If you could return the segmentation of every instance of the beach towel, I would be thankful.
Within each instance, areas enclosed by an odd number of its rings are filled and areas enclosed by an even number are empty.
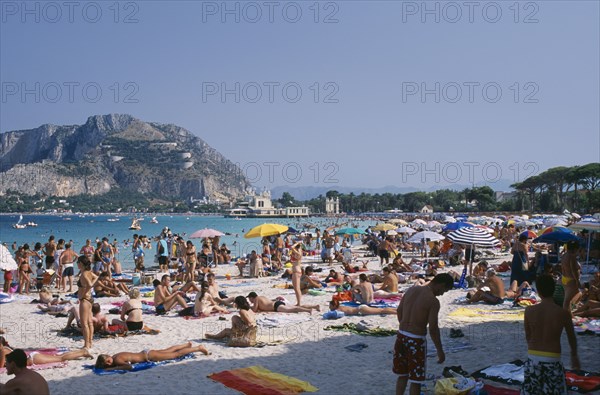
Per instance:
[[[581,393],[587,393],[600,390],[600,373],[595,373],[579,370],[565,370],[565,376],[568,389],[574,391]]]
[[[93,365],[84,365],[84,368],[92,370],[95,374],[100,375],[105,375],[122,374],[131,372],[135,372],[149,369],[154,367],[168,364],[184,360],[189,359],[195,358],[194,354],[188,354],[177,359],[159,362],[145,362],[133,364],[131,370],[112,370],[98,369]]]
[[[489,395],[518,395],[520,394],[520,390],[497,387],[487,384],[485,384],[483,388],[483,392],[484,391]]]
[[[56,362],[54,363],[40,364],[32,366],[28,366],[28,369],[35,370],[42,370],[58,368],[62,368],[67,366],[67,362]],[[6,373],[6,368],[4,367],[0,369],[0,374],[2,374]]]
[[[270,314],[267,316],[261,316],[257,318],[257,324],[262,327],[267,328],[271,328],[284,327],[290,325],[294,325],[298,323],[309,321],[310,317],[300,315],[280,314]]]
[[[308,295],[315,296],[321,296],[326,294],[327,292],[322,290],[314,289],[309,289],[307,293]]]
[[[363,330],[357,327],[357,324],[353,323],[345,323],[341,325],[333,325],[325,327],[324,330],[340,331],[353,333],[364,336],[372,336],[381,337],[392,336],[397,335],[397,330],[393,329],[383,328],[379,327]]]
[[[581,335],[585,334],[600,335],[600,319],[594,318],[574,317],[573,320],[574,329],[576,333]]]
[[[478,370],[471,375],[476,378],[481,378],[499,382],[510,385],[521,385],[524,380],[524,363],[520,360],[516,360],[509,363],[494,365]]]
[[[156,335],[161,332],[158,330],[152,329],[148,326],[144,326],[142,330],[127,331],[123,331],[121,326],[113,325],[109,325],[109,332],[94,332],[94,338],[109,338],[124,337],[138,335]],[[63,328],[57,330],[57,335],[61,337],[78,338],[82,338],[83,336],[81,332],[72,326],[71,328]]]
[[[287,338],[289,337],[279,338],[275,339],[274,337],[268,335],[264,335],[258,334],[256,340],[256,345],[244,347],[247,348],[253,347],[260,348],[268,346],[278,346],[284,344],[293,342],[296,338]],[[209,342],[222,343],[226,344],[230,341],[228,338],[218,339],[208,339],[206,338],[202,341]]]
[[[300,380],[296,378],[273,372],[261,366],[249,366],[251,367],[223,371],[218,373],[214,373],[208,376],[211,379],[247,395],[288,395],[297,394],[303,392],[315,392],[319,389],[315,387],[308,382]]]
[[[41,354],[52,355],[58,355],[68,351],[68,348],[64,347],[54,348],[30,349],[25,349],[24,351],[28,357],[32,352],[36,352]],[[67,362],[56,362],[54,363],[40,364],[34,365],[29,367],[29,369],[36,370],[42,370],[56,368],[61,368],[67,366]],[[0,374],[6,373],[6,368],[0,368]]]
[[[454,353],[466,350],[472,350],[476,348],[466,340],[449,339],[443,343],[443,348],[445,353]],[[427,357],[437,357],[437,351],[432,346],[427,353]]]
[[[451,317],[457,320],[466,321],[478,322],[501,321],[522,321],[524,318],[524,309],[493,309],[471,308],[462,307],[455,310],[448,314],[448,317]]]
[[[259,285],[259,283],[254,281],[243,281],[239,283],[220,283],[220,286],[223,287],[236,287],[251,286],[255,286]]]

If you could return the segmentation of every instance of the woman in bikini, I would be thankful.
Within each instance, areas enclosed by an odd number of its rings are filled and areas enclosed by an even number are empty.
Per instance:
[[[532,279],[530,277],[527,270],[528,264],[528,255],[527,234],[520,236],[518,240],[514,242],[511,252],[513,255],[511,266],[511,271],[510,283],[511,285],[516,279],[518,286],[525,281],[531,282]]]
[[[225,308],[219,306],[217,302],[215,302],[213,298],[209,292],[209,285],[207,281],[202,281],[201,288],[197,295],[194,306],[194,315],[198,317],[199,316],[209,316],[212,312],[219,313],[228,313],[229,311]]]
[[[27,366],[32,366],[53,363],[57,363],[84,358],[93,358],[88,351],[89,350],[82,349],[74,351],[68,352],[58,355],[49,355],[34,351],[28,351]],[[14,350],[8,344],[4,338],[0,336],[0,369],[5,367],[6,356]]]
[[[397,314],[397,309],[390,307],[379,308],[373,307],[363,304],[355,307],[340,305],[338,300],[333,300],[329,302],[329,307],[331,311],[340,311],[347,315],[392,315]]]
[[[563,304],[563,308],[571,313],[571,305],[577,302],[581,296],[580,288],[582,288],[580,282],[580,267],[577,261],[577,252],[580,244],[576,241],[572,241],[567,244],[567,250],[562,257],[561,261],[562,277],[562,282],[565,293]]]
[[[91,270],[91,261],[84,255],[78,258],[77,262],[81,275],[77,283],[78,287],[77,295],[79,300],[79,309],[84,341],[84,348],[89,350],[92,346],[92,340],[94,331],[93,324],[93,315],[92,310],[93,300],[91,294],[91,292],[98,278]]]
[[[112,287],[112,286],[108,281],[109,276],[108,272],[104,271],[100,275],[94,285],[93,289],[96,297],[116,297],[120,296],[119,290]]]
[[[113,319],[112,325],[118,325],[126,328],[127,331],[131,331],[140,330],[144,327],[142,315],[142,303],[140,299],[140,293],[139,289],[133,288],[129,291],[129,300],[124,303],[121,309],[120,319]]]
[[[297,301],[296,305],[301,307],[301,302],[302,292],[301,288],[302,266],[302,241],[296,243],[291,247],[290,252],[290,256],[292,264],[292,283],[294,291]]]
[[[30,287],[30,280],[31,268],[29,262],[30,252],[28,243],[19,248],[19,249],[15,255],[19,266],[19,293],[22,294],[25,289],[27,295],[29,295]]]
[[[250,347],[256,344],[257,327],[255,315],[250,306],[247,299],[242,296],[237,296],[234,301],[235,306],[239,309],[239,315],[234,315],[232,318],[232,327],[223,329],[222,331],[214,335],[206,333],[205,338],[217,340],[228,338],[227,345],[231,347]]]
[[[127,352],[122,352],[112,355],[102,354],[98,356],[95,366],[96,369],[113,370],[130,370],[133,368],[132,364],[146,362],[157,362],[175,359],[191,353],[201,352],[205,355],[211,355],[201,344],[193,348],[191,341],[184,344],[173,346],[166,349],[158,350],[145,350],[137,353]]]
[[[185,255],[186,253],[186,278],[190,281],[195,281],[195,275],[197,259],[196,258],[196,249],[192,242],[189,239],[186,244]]]

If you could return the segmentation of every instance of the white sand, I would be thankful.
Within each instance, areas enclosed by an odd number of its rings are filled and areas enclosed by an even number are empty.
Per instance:
[[[52,393],[71,394],[93,393],[114,394],[151,393],[196,394],[232,394],[237,392],[207,378],[210,373],[256,365],[261,365],[276,372],[308,381],[324,394],[390,394],[395,392],[396,377],[392,372],[392,353],[395,337],[379,337],[361,336],[345,332],[323,331],[325,326],[365,320],[379,326],[396,329],[398,325],[396,316],[345,317],[338,320],[323,320],[320,313],[292,315],[305,317],[307,321],[282,328],[261,329],[260,334],[276,340],[287,340],[285,344],[260,348],[228,348],[221,344],[201,340],[206,331],[213,333],[229,324],[231,315],[225,315],[228,321],[220,321],[217,316],[187,321],[172,312],[165,316],[144,315],[145,324],[162,332],[157,335],[132,336],[125,338],[95,340],[93,349],[95,353],[137,352],[148,348],[157,349],[188,341],[201,342],[212,352],[211,356],[198,355],[193,359],[154,368],[141,372],[107,376],[99,376],[82,367],[95,361],[70,361],[67,367],[39,371],[48,381]],[[465,295],[463,291],[454,290],[441,297],[440,324],[442,332],[442,342],[447,344],[450,328],[460,328],[475,350],[446,353],[446,362],[442,365],[436,364],[436,357],[428,358],[428,373],[439,377],[444,366],[459,365],[469,372],[491,365],[526,358],[526,347],[522,322],[465,323],[451,320],[447,314],[460,306],[452,303],[455,298]],[[36,305],[23,299],[0,305],[0,326],[7,330],[6,338],[13,347],[33,348],[52,347],[80,348],[82,341],[57,336],[55,330],[65,326],[66,319],[37,313]],[[224,273],[237,274],[235,266],[221,266],[216,271],[219,284],[246,282],[259,282],[259,286],[220,287],[230,295],[245,295],[252,290],[269,297],[282,295],[291,301],[295,300],[292,290],[271,288],[284,280],[274,278],[225,280]],[[600,361],[597,357],[600,344],[600,337],[578,336],[580,357],[584,370],[600,371]],[[323,296],[304,296],[302,304],[319,304],[324,312],[331,297],[330,293]],[[344,347],[356,343],[365,343],[369,346],[360,353],[347,351]],[[563,362],[569,367],[569,346],[563,334]],[[126,298],[98,298],[107,309],[110,302]],[[368,268],[379,269],[379,262],[372,258]],[[433,381],[428,381],[425,391],[433,394]],[[2,373],[0,382],[6,382],[10,377]],[[119,316],[107,315],[111,319]]]

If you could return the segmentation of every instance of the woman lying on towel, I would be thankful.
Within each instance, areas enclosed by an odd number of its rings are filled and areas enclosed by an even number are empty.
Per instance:
[[[333,300],[329,303],[329,307],[331,311],[340,311],[347,315],[382,315],[380,314],[388,315],[392,315],[397,313],[397,309],[391,307],[379,308],[371,307],[365,304],[362,304],[357,307],[348,306],[340,305],[338,300]]]
[[[34,351],[28,352],[27,366],[32,366],[53,363],[57,363],[84,358],[93,358],[87,349],[83,348],[75,351],[68,352],[58,355],[50,355],[41,353]],[[8,344],[4,338],[0,336],[0,368],[5,367],[6,356],[12,352],[13,350]]]
[[[175,359],[191,353],[201,352],[205,355],[211,355],[201,344],[193,348],[191,342],[183,344],[172,346],[166,349],[158,350],[145,350],[136,353],[128,352],[122,352],[112,355],[102,354],[98,356],[95,366],[96,369],[113,370],[130,370],[133,368],[132,364],[146,362],[157,362]]]
[[[256,345],[257,326],[254,312],[251,309],[247,299],[242,296],[236,296],[234,303],[239,310],[239,315],[234,315],[232,318],[232,328],[227,328],[216,334],[205,334],[205,338],[217,340],[228,338],[227,345],[231,347],[250,347]]]

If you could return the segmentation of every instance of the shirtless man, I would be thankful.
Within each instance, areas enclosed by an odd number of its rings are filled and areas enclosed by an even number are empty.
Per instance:
[[[307,312],[311,314],[313,309],[319,311],[320,311],[320,306],[316,305],[310,306],[287,306],[283,300],[277,300],[273,301],[263,296],[259,296],[254,292],[250,292],[246,298],[252,303],[252,309],[255,313],[262,312],[271,312],[292,313]]]
[[[166,314],[175,304],[178,304],[185,309],[187,306],[186,301],[183,299],[184,291],[179,291],[172,293],[168,290],[170,283],[170,276],[166,273],[159,282],[159,280],[154,280],[153,284],[155,288],[154,302],[157,316],[158,315]]]
[[[51,235],[48,240],[44,247],[44,253],[46,257],[45,256],[46,269],[53,269],[54,264],[55,260],[54,256],[57,248],[56,244],[54,241],[55,238],[54,235]]]
[[[380,296],[394,295],[398,293],[398,275],[388,266],[383,267],[383,281],[381,286],[375,293],[375,295]]]
[[[45,395],[50,394],[49,388],[45,379],[38,373],[27,368],[27,356],[23,350],[16,349],[6,355],[6,368],[9,375],[14,374],[15,378],[11,379],[5,384],[0,384],[0,393],[6,395],[34,394]]]
[[[359,284],[353,288],[353,297],[355,301],[361,304],[367,304],[372,303],[374,299],[373,296],[374,293],[373,288],[373,284],[369,281],[367,276],[364,272],[359,275]]]
[[[572,241],[567,244],[567,250],[561,259],[562,277],[562,282],[565,293],[564,297],[563,308],[570,312],[571,310],[571,304],[577,302],[581,295],[579,290],[582,288],[580,282],[580,267],[576,258],[579,245],[577,241]]]
[[[399,375],[396,387],[396,395],[403,395],[409,381],[411,382],[410,394],[420,395],[421,385],[425,381],[426,342],[427,327],[429,326],[429,333],[437,351],[438,363],[443,363],[445,359],[445,354],[442,347],[438,322],[438,316],[440,304],[437,298],[453,288],[453,278],[447,273],[439,274],[427,285],[419,287],[415,286],[407,290],[397,310],[397,316],[399,323],[399,331],[394,348],[393,372]]]
[[[567,394],[564,368],[560,360],[561,352],[561,336],[563,329],[565,330],[571,351],[571,360],[572,368],[576,370],[580,369],[580,365],[577,350],[577,343],[573,327],[570,311],[566,311],[555,304],[553,297],[555,286],[554,279],[548,275],[542,275],[537,278],[536,283],[538,293],[541,298],[541,302],[525,309],[524,323],[526,340],[528,345],[528,359],[524,366],[524,380],[521,393],[525,395],[534,394]]]
[[[486,276],[482,287],[476,291],[472,296],[470,292],[467,295],[468,303],[476,303],[483,300],[485,303],[494,305],[503,303],[506,294],[503,281],[496,275],[496,272],[492,267],[486,271]]]
[[[206,280],[208,284],[209,288],[208,289],[208,293],[212,296],[213,300],[219,304],[227,305],[228,306],[232,306],[235,299],[235,297],[229,297],[224,299],[220,298],[218,289],[218,285],[215,280],[215,273],[208,273],[206,276]]]

